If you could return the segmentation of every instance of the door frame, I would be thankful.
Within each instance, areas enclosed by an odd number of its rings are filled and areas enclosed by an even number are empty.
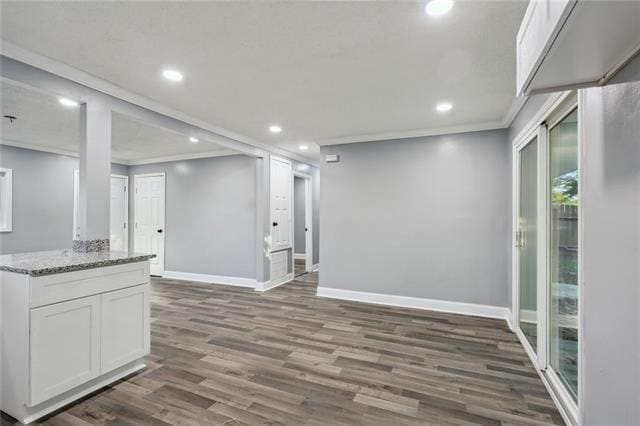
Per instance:
[[[582,205],[578,204],[578,218],[579,222],[578,239],[578,380],[579,391],[577,404],[573,399],[549,364],[549,337],[548,308],[550,302],[549,259],[550,224],[548,219],[550,214],[550,204],[548,199],[549,181],[549,150],[548,131],[576,108],[578,108],[578,164],[579,176],[578,195],[581,200],[583,178],[580,172],[582,149],[581,137],[584,120],[580,92],[567,91],[550,95],[543,105],[517,136],[512,141],[512,275],[511,279],[512,299],[511,327],[520,341],[556,406],[567,424],[578,424],[582,399],[584,394],[582,390],[584,373],[582,317],[583,317],[581,290],[582,286],[582,262],[583,256],[582,233]],[[519,270],[518,235],[520,174],[519,151],[537,136],[538,138],[538,156],[537,225],[538,229],[537,270],[538,352],[534,351],[519,326]]]
[[[134,174],[134,186],[133,199],[134,197],[133,206],[133,213],[134,225],[136,222],[136,214],[137,210],[136,201],[136,196],[137,180],[140,178],[159,176],[163,177],[163,189],[164,195],[163,199],[164,203],[163,209],[164,211],[162,225],[162,231],[163,229],[162,237],[163,241],[162,248],[162,274],[159,276],[163,276],[166,270],[165,268],[166,260],[166,172],[156,172],[154,173]],[[134,237],[132,243],[132,247],[134,252],[136,250],[135,243],[135,224],[132,232]]]
[[[125,217],[125,246],[124,251],[129,251],[129,230],[130,232],[129,217],[130,213],[129,206],[129,175],[114,174],[110,174],[110,178],[120,178],[124,179],[125,189],[124,203]],[[73,176],[73,220],[72,239],[75,240],[78,236],[77,231],[78,227],[79,189],[79,169],[74,169]]]
[[[313,210],[312,187],[312,176],[308,174],[296,171],[292,174],[296,177],[304,179],[305,187],[305,229],[306,227],[305,236],[305,272],[312,272],[313,266]],[[295,213],[292,215],[293,221],[292,227],[295,233]],[[294,235],[294,247],[295,245],[295,234]],[[293,192],[295,198],[295,189]],[[294,248],[294,256],[295,254],[295,246]],[[295,200],[293,200],[294,204],[295,206]]]

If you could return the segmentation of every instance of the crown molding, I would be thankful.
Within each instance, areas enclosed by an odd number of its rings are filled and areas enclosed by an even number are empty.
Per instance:
[[[488,122],[464,125],[435,128],[420,129],[407,131],[401,131],[370,134],[341,137],[328,139],[316,142],[321,146],[371,142],[376,141],[400,139],[442,135],[480,131],[500,129],[504,129],[504,125],[502,121],[495,121],[493,122]]]
[[[300,162],[318,167],[319,163],[294,152],[271,145],[195,118],[189,115],[155,101],[145,96],[138,94],[106,80],[54,59],[31,51],[18,46],[11,42],[0,38],[0,54],[14,60],[53,74],[91,89],[165,116],[178,120],[189,125],[256,148],[292,159]]]
[[[528,98],[527,96],[515,96],[510,106],[502,120],[504,128],[509,128],[511,124],[522,108],[526,102]]]

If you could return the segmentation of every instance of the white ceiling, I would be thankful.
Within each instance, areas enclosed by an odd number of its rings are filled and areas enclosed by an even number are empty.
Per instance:
[[[3,117],[0,134],[1,143],[16,146],[46,151],[75,155],[79,152],[80,124],[80,109],[65,107],[59,104],[57,97],[52,95],[2,78],[0,82],[0,90],[2,109],[2,115],[10,115],[18,117],[12,124]],[[211,142],[202,140],[198,143],[191,143],[185,135],[137,121],[127,116],[114,112],[112,116],[112,159],[123,164],[138,164],[173,159],[228,155],[236,153]]]
[[[60,61],[198,119],[247,137],[297,152],[300,143],[314,143],[311,150],[302,154],[317,160],[318,144],[348,142],[471,129],[501,127],[509,116],[515,93],[515,38],[527,1],[458,1],[450,13],[437,19],[424,14],[424,2],[28,2],[2,2],[1,37],[22,48]],[[169,85],[160,74],[168,66],[184,72],[183,82]],[[444,115],[434,111],[436,103],[449,100],[455,108]],[[271,135],[267,129],[274,122],[285,128],[279,135]]]

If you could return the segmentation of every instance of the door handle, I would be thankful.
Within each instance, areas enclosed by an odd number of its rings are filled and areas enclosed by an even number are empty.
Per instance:
[[[162,229],[158,229],[157,232],[159,233],[163,233],[163,230]]]
[[[275,226],[273,227],[278,226],[278,222],[273,222],[273,224],[271,225]]]
[[[305,228],[305,232],[309,231],[308,230],[308,228]]]

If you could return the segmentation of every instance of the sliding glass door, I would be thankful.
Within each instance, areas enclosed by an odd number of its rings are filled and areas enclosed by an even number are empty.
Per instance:
[[[515,178],[514,228],[515,232],[514,271],[514,324],[518,335],[537,368],[541,370],[569,415],[576,419],[579,383],[579,265],[580,259],[579,216],[579,135],[577,99],[574,93],[557,95],[557,100],[542,114],[539,122],[533,124],[527,135],[516,141],[514,154]]]
[[[578,231],[579,227],[578,218],[579,199],[578,194],[578,116],[576,108],[549,130],[549,180],[550,186],[549,195],[550,209],[549,236],[549,262],[550,266],[549,281],[549,364],[573,398],[577,401],[578,383],[578,254],[579,250]]]
[[[517,236],[518,258],[519,302],[519,326],[533,350],[537,351],[538,322],[537,315],[537,209],[538,186],[537,182],[538,158],[538,141],[536,136],[519,151],[519,187]]]

